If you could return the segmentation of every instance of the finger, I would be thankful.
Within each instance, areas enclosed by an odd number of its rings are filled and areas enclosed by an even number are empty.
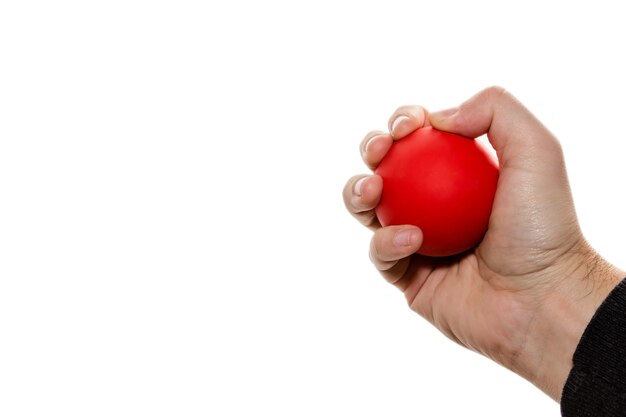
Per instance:
[[[403,277],[410,263],[409,257],[415,253],[421,246],[423,241],[423,235],[420,229],[414,226],[388,226],[377,230],[372,238],[370,246],[370,258],[375,266],[389,283],[396,284]]]
[[[370,169],[374,170],[382,160],[391,147],[393,140],[390,135],[380,131],[375,131],[368,133],[361,143],[360,147],[363,160]]]
[[[561,150],[557,139],[512,95],[502,88],[498,87],[490,87],[480,92],[458,107],[429,114],[430,122],[434,128],[455,133],[472,138],[487,134],[490,142],[498,154],[499,163],[503,167],[508,166],[527,167],[532,163],[534,168],[546,169],[550,172],[550,167],[560,167]]]
[[[343,194],[344,203],[349,212],[363,225],[373,230],[380,228],[380,224],[376,216],[375,209],[379,202],[382,192],[382,178],[377,175],[358,175],[351,178],[344,187]]]
[[[422,106],[400,106],[393,114],[390,118],[388,124],[391,136],[394,140],[398,140],[419,128],[430,125],[427,112]]]

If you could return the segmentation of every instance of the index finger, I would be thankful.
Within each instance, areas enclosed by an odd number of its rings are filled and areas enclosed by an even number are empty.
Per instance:
[[[389,129],[390,133],[385,133],[381,131],[373,131],[367,134],[362,141],[360,146],[362,158],[367,166],[373,170],[379,165],[391,147],[394,141],[402,138],[419,128],[430,125],[428,113],[422,106],[401,106],[395,111],[389,120]]]
[[[417,129],[430,125],[429,121],[428,112],[423,107],[415,105],[406,105],[398,108],[391,116],[388,123],[391,136],[395,140],[401,139]]]

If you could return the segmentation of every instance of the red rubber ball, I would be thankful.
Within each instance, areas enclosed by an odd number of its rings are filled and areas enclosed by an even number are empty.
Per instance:
[[[454,255],[472,248],[480,242],[487,229],[496,190],[499,172],[497,162],[479,142],[462,136],[425,127],[417,130],[394,143],[388,153],[375,171],[384,180],[381,200],[375,211],[382,226],[411,224],[419,227],[423,231],[424,240],[418,254],[437,257]]]

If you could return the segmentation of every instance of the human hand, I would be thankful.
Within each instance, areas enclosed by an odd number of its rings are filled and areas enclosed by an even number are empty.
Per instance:
[[[430,258],[415,254],[422,242],[422,231],[416,226],[380,226],[374,210],[380,199],[384,181],[377,175],[352,177],[346,184],[343,194],[347,209],[363,224],[375,231],[370,246],[370,259],[387,280],[402,290],[411,308],[433,324],[451,339],[494,360],[529,380],[558,402],[572,363],[572,356],[582,334],[597,308],[624,275],[595,252],[584,239],[578,223],[569,186],[561,147],[557,139],[513,96],[501,88],[493,87],[482,91],[457,108],[430,114],[419,106],[402,106],[389,118],[390,133],[374,132],[367,135],[361,145],[362,156],[369,169],[375,169],[393,144],[417,128],[427,126],[473,138],[486,133],[499,158],[500,174],[488,230],[481,243],[471,251],[450,258]]]

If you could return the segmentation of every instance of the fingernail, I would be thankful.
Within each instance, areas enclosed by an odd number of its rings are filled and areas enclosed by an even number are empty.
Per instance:
[[[417,242],[417,234],[415,230],[404,230],[396,233],[393,240],[397,246],[414,246]]]
[[[363,154],[367,153],[369,147],[371,143],[373,143],[375,139],[376,139],[382,135],[375,135],[368,139],[363,149]]]
[[[434,118],[443,119],[448,118],[452,116],[456,113],[458,112],[459,108],[457,107],[447,109],[431,113],[430,117]]]
[[[356,182],[354,186],[354,191],[355,195],[360,196],[361,196],[362,191],[362,187],[365,181],[368,177],[363,177]]]
[[[400,116],[396,117],[392,123],[391,128],[391,133],[400,133],[398,132],[397,131],[399,126],[405,121],[409,120],[409,117],[408,117],[404,115],[398,115]]]

